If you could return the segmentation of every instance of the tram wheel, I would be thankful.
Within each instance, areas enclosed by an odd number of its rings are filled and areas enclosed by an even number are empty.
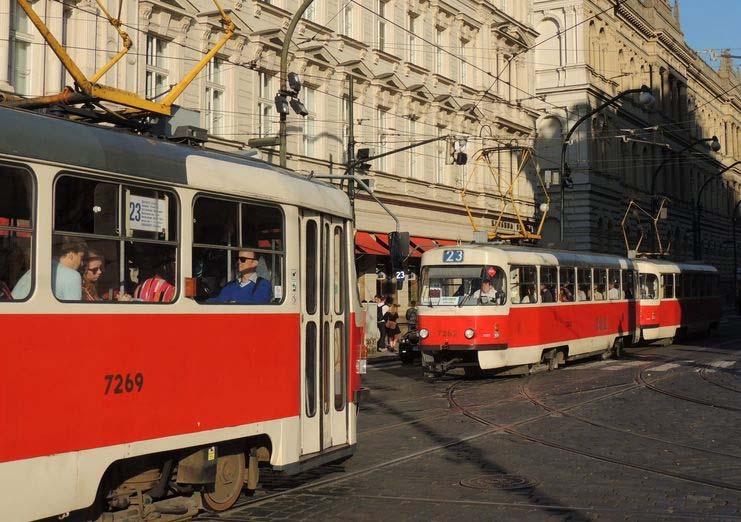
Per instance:
[[[476,366],[466,366],[462,369],[464,369],[464,377],[471,379],[482,377],[484,373],[480,367]]]
[[[624,353],[624,340],[621,336],[615,339],[612,349],[612,358],[617,359],[623,357]]]
[[[240,495],[244,484],[245,474],[245,457],[243,452],[221,456],[217,461],[216,479],[211,489],[202,493],[203,502],[206,507],[213,511],[223,511],[232,507]]]

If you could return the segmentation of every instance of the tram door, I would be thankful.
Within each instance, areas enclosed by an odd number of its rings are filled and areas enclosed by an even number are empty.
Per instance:
[[[301,418],[302,456],[347,443],[348,437],[347,385],[348,378],[347,306],[347,225],[342,219],[305,211],[301,219],[302,327],[302,401]]]

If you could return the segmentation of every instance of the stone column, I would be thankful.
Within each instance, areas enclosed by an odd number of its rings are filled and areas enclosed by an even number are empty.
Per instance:
[[[9,74],[10,40],[10,15],[0,16],[0,90],[13,91],[10,81]],[[19,8],[15,4],[15,0],[3,0],[0,4],[0,10],[6,13],[11,13],[13,8]]]

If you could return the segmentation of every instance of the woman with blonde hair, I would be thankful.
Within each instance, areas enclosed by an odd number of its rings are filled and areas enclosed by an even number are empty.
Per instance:
[[[384,318],[387,338],[388,347],[389,351],[396,352],[396,345],[398,336],[400,333],[400,328],[398,324],[399,312],[399,305],[394,303],[389,307],[389,311],[385,314]]]

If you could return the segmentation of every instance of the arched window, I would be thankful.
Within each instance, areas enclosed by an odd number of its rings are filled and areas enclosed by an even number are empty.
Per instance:
[[[556,21],[552,19],[545,19],[538,24],[536,30],[540,33],[535,44],[535,59],[536,69],[554,68],[563,65],[562,55],[563,51],[561,36],[557,36],[559,31],[559,27]]]

